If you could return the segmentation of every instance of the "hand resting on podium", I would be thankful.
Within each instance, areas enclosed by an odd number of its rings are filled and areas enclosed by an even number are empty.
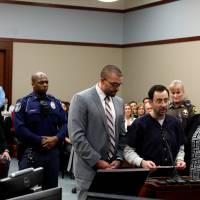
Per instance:
[[[149,160],[142,160],[141,163],[141,167],[147,169],[153,169],[158,167],[162,167],[160,166],[156,166],[156,165],[153,161]],[[185,169],[186,165],[186,163],[184,161],[180,160],[179,159],[176,163],[176,165],[174,166],[177,170],[181,170]]]

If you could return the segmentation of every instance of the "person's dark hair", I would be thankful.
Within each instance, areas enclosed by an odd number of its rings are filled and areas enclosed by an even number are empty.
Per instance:
[[[144,104],[145,100],[149,100],[149,97],[144,97],[142,102],[143,102]]]
[[[131,101],[128,103],[129,105],[133,103],[137,104],[137,102],[135,101]]]
[[[123,76],[121,71],[117,66],[111,65],[106,65],[102,70],[100,74],[101,78],[106,79],[108,75],[108,74],[113,73],[114,73],[121,77],[122,76]]]
[[[161,85],[155,85],[151,87],[148,93],[149,100],[150,98],[152,101],[155,91],[160,92],[167,91],[169,97],[169,91],[165,86]]]
[[[66,107],[67,110],[65,111],[68,112],[70,104],[69,102],[65,101],[61,101],[61,103],[63,103]]]

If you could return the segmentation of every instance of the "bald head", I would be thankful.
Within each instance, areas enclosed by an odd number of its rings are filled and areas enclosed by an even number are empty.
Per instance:
[[[35,72],[37,73],[33,74],[31,78],[32,82],[33,83],[39,79],[41,77],[47,77],[47,75],[45,73],[41,72]]]
[[[48,89],[48,78],[46,74],[42,72],[36,72],[36,73],[32,75],[31,79],[32,81],[33,91],[39,95],[43,95],[46,94],[46,93]]]

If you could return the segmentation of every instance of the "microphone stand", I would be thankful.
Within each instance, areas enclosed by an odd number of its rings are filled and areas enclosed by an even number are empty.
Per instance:
[[[173,182],[177,183],[176,182],[180,184],[187,182],[183,179],[182,178],[178,173],[177,168],[176,170],[175,160],[173,160],[173,158],[172,154],[171,149],[168,142],[166,137],[167,133],[166,131],[165,135],[163,130],[162,133],[162,138],[166,145],[168,150],[171,162],[174,169],[172,173],[172,176],[170,182],[171,180],[171,184]]]

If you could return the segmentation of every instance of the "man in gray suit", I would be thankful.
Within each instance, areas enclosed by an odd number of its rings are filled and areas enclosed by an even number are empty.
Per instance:
[[[75,152],[74,161],[74,170],[76,182],[77,184],[78,200],[82,200],[86,199],[86,192],[89,188],[93,179],[97,169],[111,169],[118,168],[123,158],[123,144],[120,139],[123,138],[125,132],[124,127],[123,102],[121,98],[115,96],[118,91],[121,84],[122,84],[123,78],[122,72],[116,66],[108,65],[102,69],[99,82],[93,87],[76,94],[72,99],[70,106],[68,119],[69,135]],[[106,110],[106,99],[109,99],[110,116],[113,118],[113,126],[114,142],[112,140],[110,135],[111,129],[108,120],[112,121],[112,120],[108,118]],[[114,151],[113,152],[110,157],[110,151]]]

